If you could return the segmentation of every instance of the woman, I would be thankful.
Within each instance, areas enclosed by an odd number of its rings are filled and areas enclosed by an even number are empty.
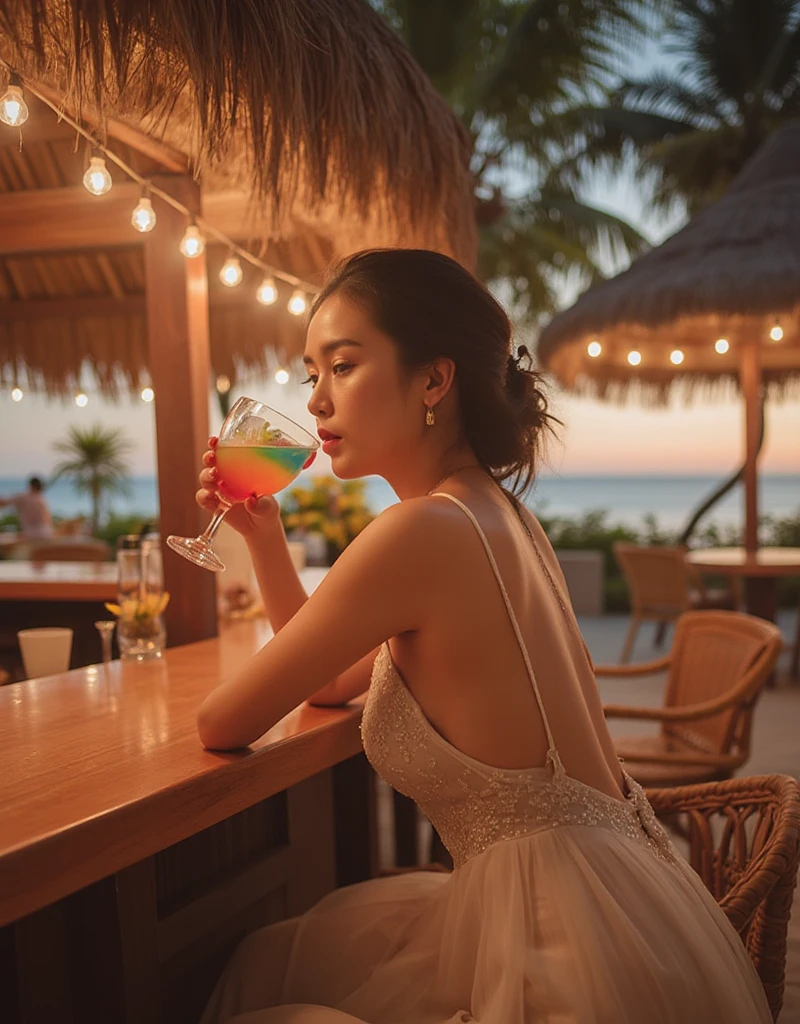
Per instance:
[[[605,723],[594,676],[555,556],[540,525],[500,483],[510,479],[521,492],[533,477],[535,451],[551,421],[536,375],[512,354],[510,321],[487,290],[455,262],[429,251],[364,251],[344,262],[312,308],[304,359],[312,391],[308,406],[339,478],[383,475],[402,500],[379,516],[344,552],[313,596],[306,598],[287,552],[274,499],[252,499],[228,513],[228,522],[246,536],[275,637],[247,666],[209,695],[198,712],[198,732],[208,748],[246,746],[302,701],[338,705],[369,689],[362,726],[365,750],[376,770],[393,786],[415,799],[436,826],[456,863],[453,874],[415,873],[375,880],[335,891],[304,916],[255,932],[236,951],[207,1009],[203,1024],[233,1020],[255,1024],[439,1024],[474,1021],[484,1024],[749,1024],[771,1020],[763,989],[738,937],[696,875],[678,858],[637,784],[622,771]],[[218,480],[213,448],[205,456],[198,502],[211,510]]]

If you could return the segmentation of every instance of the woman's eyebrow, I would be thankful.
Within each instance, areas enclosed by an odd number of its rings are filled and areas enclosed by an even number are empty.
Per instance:
[[[336,339],[323,344],[320,350],[322,355],[327,355],[339,348],[347,346],[363,347],[362,343],[349,339]],[[308,355],[304,355],[303,359],[303,363],[307,365],[314,363],[314,359]]]

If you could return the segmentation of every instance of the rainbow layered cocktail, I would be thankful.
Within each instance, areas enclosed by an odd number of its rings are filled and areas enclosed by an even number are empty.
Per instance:
[[[285,443],[263,445],[219,444],[216,451],[218,476],[217,485],[220,495],[230,502],[242,502],[252,495],[273,495],[288,486],[306,465],[310,465],[316,453],[313,449]]]

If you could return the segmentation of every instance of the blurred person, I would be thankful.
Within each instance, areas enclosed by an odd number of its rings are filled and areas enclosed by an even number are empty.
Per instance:
[[[738,935],[697,874],[677,853],[643,793],[615,756],[594,674],[554,552],[540,523],[519,501],[537,469],[537,451],[553,423],[540,382],[524,349],[513,352],[511,322],[487,289],[458,264],[442,255],[422,250],[375,250],[351,256],[334,274],[311,307],[304,359],[312,392],[308,405],[336,476],[345,479],[380,474],[402,499],[369,524],[344,551],[316,591],[308,598],[292,565],[274,498],[251,498],[228,511],[226,522],[245,537],[275,636],[257,655],[207,696],[197,714],[200,739],[210,749],[229,750],[250,744],[302,702],[337,706],[368,690],[362,723],[365,753],[386,782],[418,802],[454,858],[453,873],[414,872],[371,880],[329,893],[308,913],[253,932],[237,947],[210,1000],[202,1024],[557,1024],[766,1024],[772,1019],[761,983]],[[199,505],[215,510],[219,478],[213,437],[200,476]]]
[[[43,483],[39,477],[34,476],[29,478],[27,491],[14,494],[7,498],[0,498],[0,507],[13,506],[19,519],[21,532],[25,539],[32,540],[47,539],[53,536],[53,529],[51,513],[43,492]]]

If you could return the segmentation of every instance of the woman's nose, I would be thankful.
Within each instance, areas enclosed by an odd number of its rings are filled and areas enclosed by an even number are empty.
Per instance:
[[[307,404],[307,408],[310,414],[318,418],[329,415],[330,411],[330,404],[319,382],[314,389]]]

